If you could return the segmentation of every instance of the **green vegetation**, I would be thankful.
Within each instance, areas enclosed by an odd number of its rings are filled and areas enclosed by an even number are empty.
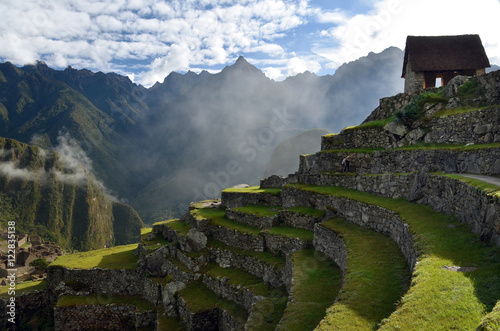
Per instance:
[[[496,331],[500,330],[500,301],[498,301],[497,304],[491,312],[482,318],[484,319],[481,320],[480,327],[476,330],[481,331]]]
[[[249,290],[254,295],[268,297],[280,297],[286,295],[284,288],[273,288],[267,285],[259,278],[237,268],[221,268],[218,264],[210,263],[204,270],[205,274],[215,279],[219,277],[227,277],[228,283],[236,287],[241,286]]]
[[[243,188],[229,188],[222,191],[222,192],[233,193],[246,193],[250,194],[255,193],[261,193],[275,195],[277,196],[280,195],[282,189],[278,188],[261,188],[258,186],[253,186],[255,187]]]
[[[39,258],[29,263],[29,266],[34,267],[35,267],[38,272],[44,272],[47,268],[49,265],[49,264],[45,258]]]
[[[326,309],[332,305],[340,290],[342,281],[342,273],[336,265],[323,254],[312,249],[308,249],[292,253],[291,258],[294,266],[293,273],[294,281],[292,289],[292,302],[287,306],[280,324],[280,329],[285,330],[298,331],[313,330],[324,317]]]
[[[272,217],[277,215],[279,210],[282,208],[278,206],[274,207],[270,207],[259,205],[249,205],[242,207],[232,208],[232,210],[239,212],[255,215],[259,217]]]
[[[197,313],[207,311],[217,307],[229,311],[233,317],[238,318],[244,321],[248,318],[248,314],[245,309],[244,309],[238,305],[223,299],[218,296],[204,285],[200,279],[187,285],[187,287],[178,293],[179,297],[184,299],[186,305],[192,313]]]
[[[484,94],[484,90],[483,88],[479,83],[477,79],[470,79],[459,87],[459,97],[461,98],[461,102],[464,104],[474,104],[473,100],[476,99]]]
[[[413,98],[411,102],[402,109],[397,111],[394,116],[396,121],[405,125],[410,126],[414,122],[419,119],[423,117],[423,112],[425,104],[432,103],[430,104],[447,103],[449,99],[442,97],[442,90],[436,93],[434,92],[424,92],[420,94]]]
[[[42,290],[46,289],[46,281],[44,280],[40,280],[38,281],[30,281],[19,283],[16,284],[16,291],[15,289],[16,295],[17,295],[28,292],[30,292],[38,290]],[[8,295],[9,287],[7,286],[3,286],[1,287],[0,288],[0,296],[6,296]]]
[[[184,331],[187,329],[186,328],[183,322],[177,317],[168,317],[164,315],[158,314],[159,315],[158,322],[158,331]]]
[[[318,218],[322,218],[325,214],[325,211],[323,210],[319,210],[314,208],[308,207],[290,207],[292,208],[287,208],[287,210],[293,212],[297,214],[311,216]]]
[[[433,115],[433,118],[440,117],[451,116],[455,115],[468,113],[490,108],[492,107],[490,106],[486,106],[482,107],[461,107],[448,109],[444,109],[437,112]]]
[[[361,124],[357,126],[353,126],[344,128],[344,130],[355,130],[376,129],[380,129],[384,127],[387,124],[395,120],[395,116],[391,116],[391,117],[385,119],[377,120],[372,121]]]
[[[246,325],[248,330],[271,331],[276,330],[277,325],[280,321],[287,306],[288,300],[287,296],[280,296],[274,297],[266,298],[257,302],[254,306],[252,313],[249,318]]]
[[[310,241],[312,242],[314,234],[313,232],[308,230],[290,227],[288,226],[275,226],[277,227],[270,228],[262,231],[263,233],[267,233],[273,235],[294,238],[298,238],[303,241]]]
[[[165,225],[174,230],[180,235],[185,237],[190,229],[190,226],[188,222],[182,221],[178,219],[173,219],[171,220],[167,220],[162,222],[158,222],[153,225]]]
[[[395,243],[390,237],[345,221],[340,218],[335,218],[321,224],[321,225],[336,232],[342,237],[347,249],[348,255],[346,273],[341,292],[335,304],[328,309],[327,315],[320,325],[319,330],[327,330],[334,326],[339,330],[374,330],[383,318],[388,317],[394,310],[397,303],[409,286],[410,280],[410,273],[404,257]]]
[[[242,223],[236,221],[230,220],[225,216],[225,210],[221,209],[211,208],[206,208],[202,209],[196,209],[191,212],[197,219],[205,219],[209,220],[211,224],[219,226],[238,231],[242,233],[253,235],[259,235],[260,231],[258,228],[252,227]]]
[[[467,226],[458,222],[452,217],[434,211],[429,206],[413,204],[401,199],[391,199],[340,187],[319,187],[303,185],[293,185],[297,188],[321,194],[343,197],[395,211],[405,223],[409,224],[420,258],[416,266],[409,291],[402,299],[400,305],[392,315],[383,321],[381,331],[404,326],[405,330],[417,330],[476,329],[484,315],[494,307],[500,295],[500,248],[480,241],[477,235],[471,233]],[[458,272],[447,270],[444,266],[475,267],[474,271]]]
[[[55,266],[60,266],[68,268],[81,269],[89,269],[99,267],[99,268],[116,269],[135,269],[138,257],[133,254],[138,244],[132,244],[130,245],[119,246],[92,251],[60,256],[53,262],[49,268]]]
[[[281,269],[285,266],[286,262],[285,258],[281,256],[275,255],[268,251],[264,252],[252,252],[232,247],[213,239],[209,239],[207,245],[210,247],[217,248],[217,249],[230,251],[238,255],[248,256],[253,257],[279,269]]]
[[[446,176],[446,177],[459,180],[480,190],[491,196],[493,196],[500,197],[500,186],[488,183],[478,179],[472,178],[467,177],[455,174],[438,174],[441,175]]]
[[[60,297],[57,303],[56,307],[67,307],[89,305],[106,305],[110,304],[119,305],[131,305],[136,307],[140,311],[156,310],[155,307],[144,299],[137,297],[120,295],[112,294],[91,294],[87,296],[65,295]]]

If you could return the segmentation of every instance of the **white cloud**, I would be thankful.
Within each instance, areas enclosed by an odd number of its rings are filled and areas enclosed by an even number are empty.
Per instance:
[[[305,58],[297,57],[293,57],[288,61],[287,66],[287,76],[293,76],[303,72],[308,71],[315,73],[319,71],[321,69],[321,65],[318,61]]]
[[[314,52],[330,60],[328,67],[335,68],[345,62],[349,62],[367,54],[371,51],[379,52],[390,46],[405,47],[405,40],[408,35],[442,35],[479,34],[492,62],[500,63],[500,52],[497,32],[500,28],[500,22],[497,18],[500,14],[500,2],[496,0],[479,0],[474,2],[465,0],[443,0],[439,1],[429,0],[414,1],[410,0],[383,0],[377,2],[370,13],[351,17],[339,25],[322,31],[321,35],[330,39],[330,44],[335,44],[339,46],[329,48],[319,45],[315,47]]]
[[[47,2],[40,0],[27,0],[0,3],[0,58],[21,65],[40,59],[45,60],[49,66],[59,67],[68,65],[105,71],[112,70],[125,74],[131,72],[121,72],[121,67],[115,63],[119,60],[130,60],[151,61],[148,70],[142,73],[135,72],[135,77],[141,84],[152,85],[155,79],[162,80],[172,70],[182,70],[199,66],[209,66],[227,64],[228,59],[246,52],[260,52],[269,56],[281,56],[284,49],[272,41],[282,36],[289,30],[304,24],[304,16],[308,10],[307,0],[239,0],[235,1],[215,0],[166,1],[146,0],[115,0],[103,2],[91,0],[62,0]]]

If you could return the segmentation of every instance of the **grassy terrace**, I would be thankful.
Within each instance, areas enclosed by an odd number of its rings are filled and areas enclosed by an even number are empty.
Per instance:
[[[92,294],[88,296],[65,295],[60,297],[57,303],[56,307],[67,307],[87,305],[105,305],[109,304],[122,305],[131,305],[136,306],[138,311],[156,310],[156,308],[151,304],[144,299],[137,297],[118,295],[112,295]]]
[[[336,232],[343,238],[348,252],[347,267],[342,290],[334,305],[328,309],[327,317],[321,322],[319,330],[330,330],[334,325],[337,330],[370,330],[375,329],[381,320],[389,316],[394,310],[397,303],[409,286],[410,278],[410,273],[404,257],[395,243],[388,237],[384,235],[348,222],[340,218],[335,218],[322,223],[323,226]]]
[[[318,218],[322,218],[325,214],[325,210],[319,210],[314,208],[306,207],[290,207],[292,208],[287,208],[287,210],[301,215],[310,216]]]
[[[138,257],[133,255],[134,250],[137,248],[137,244],[131,244],[129,245],[119,246],[92,251],[60,256],[50,265],[53,266],[62,266],[67,268],[84,269],[89,269],[99,267],[99,268],[116,269],[135,269]]]
[[[186,236],[189,230],[190,230],[190,226],[188,222],[184,222],[178,219],[171,219],[173,220],[168,220],[161,222],[156,223],[153,225],[164,225],[176,231],[179,235]]]
[[[186,305],[192,313],[197,313],[207,311],[218,307],[219,308],[229,311],[234,318],[241,318],[242,322],[248,318],[248,314],[245,309],[233,303],[219,297],[205,286],[200,280],[187,284],[187,287],[178,293],[178,296],[184,299]]]
[[[260,234],[260,230],[258,228],[250,226],[228,219],[225,215],[225,210],[217,208],[204,208],[191,211],[192,215],[197,219],[201,220],[205,219],[209,220],[211,224],[223,227],[243,233],[256,236]]]
[[[292,238],[298,238],[303,241],[312,241],[313,239],[314,233],[311,231],[303,229],[295,228],[287,226],[278,226],[271,228],[261,231],[272,235],[287,237]]]
[[[277,195],[276,196],[280,194],[282,189],[278,188],[261,188],[258,186],[253,186],[255,187],[243,188],[230,188],[223,190],[223,192],[232,193],[246,193],[250,194],[255,193],[262,193],[266,194]]]
[[[218,249],[230,251],[238,255],[241,255],[253,257],[279,269],[281,269],[285,266],[286,262],[285,258],[282,256],[275,255],[268,251],[264,252],[252,252],[232,247],[213,239],[209,239],[207,245],[208,246],[214,248],[218,248]]]
[[[292,291],[292,302],[287,306],[280,325],[280,330],[302,331],[315,329],[318,324],[325,316],[326,309],[332,305],[340,290],[342,279],[342,273],[339,268],[324,255],[312,249],[308,249],[292,253],[291,257],[293,262],[294,268],[293,274],[294,280]]]
[[[215,279],[218,277],[228,277],[228,283],[236,287],[241,286],[249,290],[253,294],[257,296],[272,297],[281,297],[286,295],[285,289],[283,288],[276,289],[271,287],[266,284],[259,278],[239,269],[233,268],[221,268],[218,264],[210,263],[205,270],[205,274]]]
[[[376,205],[395,211],[410,226],[420,257],[412,278],[412,285],[401,301],[395,312],[382,322],[381,330],[391,330],[403,328],[407,330],[449,330],[454,329],[475,330],[484,315],[491,311],[500,298],[500,248],[480,241],[477,235],[471,233],[466,225],[459,223],[452,217],[434,211],[429,206],[413,204],[401,199],[391,199],[340,187],[319,187],[303,185],[293,185],[299,189],[322,194],[351,199],[369,204]],[[445,266],[474,267],[458,273]]]
[[[259,217],[272,217],[277,215],[279,210],[282,208],[278,206],[274,207],[270,207],[259,205],[246,205],[248,206],[232,208],[232,210],[239,212],[244,213],[255,215]]]
[[[488,195],[493,196],[500,197],[500,186],[499,186],[482,181],[478,179],[472,178],[467,177],[455,174],[442,174],[440,173],[436,175],[442,175],[447,177],[450,178],[459,180],[467,184],[485,192]]]
[[[41,280],[39,281],[29,281],[16,284],[16,288],[15,291],[16,295],[18,295],[24,293],[38,290],[42,290],[46,289],[46,282],[45,280]],[[0,287],[0,297],[4,297],[8,296],[9,286],[4,286]]]

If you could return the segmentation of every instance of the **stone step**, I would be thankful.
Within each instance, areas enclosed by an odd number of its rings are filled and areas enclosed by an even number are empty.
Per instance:
[[[181,290],[178,294],[178,312],[180,318],[186,326],[186,329],[191,331],[242,330],[248,318],[248,314],[246,310],[240,306],[218,296],[204,285],[200,279],[187,285],[185,289]]]
[[[256,186],[254,187],[237,189],[233,188],[223,190],[221,196],[221,203],[223,207],[230,208],[241,207],[249,205],[258,205],[271,207],[281,205],[281,189],[277,188],[265,189]]]
[[[276,206],[270,207],[266,206],[252,205],[246,205],[248,206],[231,208],[226,209],[226,217],[231,220],[232,220],[254,227],[261,229],[267,229],[273,227],[277,225],[279,221],[278,214],[281,208],[282,207]]]
[[[270,252],[252,252],[232,247],[216,240],[210,239],[206,247],[210,252],[213,261],[223,268],[237,268],[247,272],[261,279],[267,284],[274,287],[280,287],[286,283],[285,279],[286,275],[285,268],[286,260],[283,256],[274,254]]]

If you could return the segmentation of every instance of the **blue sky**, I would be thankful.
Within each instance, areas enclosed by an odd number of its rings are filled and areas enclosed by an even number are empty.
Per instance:
[[[208,70],[214,73],[233,63],[241,54],[273,79],[278,80],[309,70],[319,75],[332,74],[341,64],[354,60],[371,52],[380,52],[393,45],[402,49],[407,35],[435,35],[480,34],[491,63],[500,64],[500,39],[497,34],[500,29],[500,0],[362,0],[346,1],[324,0],[116,0],[109,1],[91,0],[0,0],[0,60],[22,65],[42,60],[52,68],[63,69],[68,66],[127,75],[135,82],[148,86],[164,79],[171,71],[179,72]]]

